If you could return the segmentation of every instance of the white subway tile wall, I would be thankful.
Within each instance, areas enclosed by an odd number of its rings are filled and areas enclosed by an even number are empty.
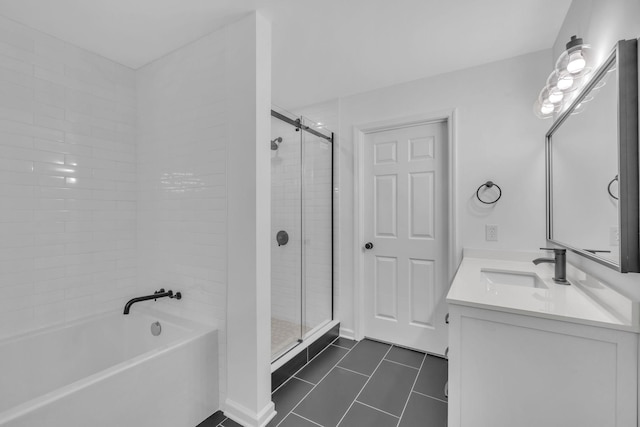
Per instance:
[[[227,201],[226,157],[228,116],[225,99],[225,58],[234,48],[232,39],[227,38],[223,30],[207,36],[137,70],[138,128],[138,251],[140,292],[149,294],[162,287],[183,293],[181,301],[165,299],[156,301],[155,306],[174,315],[218,326],[219,332],[220,382],[226,384]]]
[[[331,175],[331,143],[321,138],[305,132],[304,137],[303,221],[304,227],[304,262],[306,318],[306,326],[312,329],[331,319],[332,299],[331,279],[332,275],[332,254],[331,250],[332,240],[332,219],[331,200],[332,196]]]
[[[138,238],[139,279],[141,290],[151,293],[159,287],[184,292],[182,301],[158,301],[164,310],[174,314],[209,323],[214,319],[223,325],[225,318],[226,292],[226,143],[226,115],[224,95],[224,60],[225,48],[223,32],[213,34],[168,55],[138,70],[138,186],[139,190],[138,211]]]
[[[306,332],[331,319],[331,180],[331,147],[328,142],[307,132],[296,132],[294,127],[274,118],[272,124],[272,138],[284,138],[278,149],[273,151],[271,159],[272,181],[272,313],[273,319],[301,324]],[[289,233],[289,243],[284,246],[277,246],[276,235],[281,229]],[[303,277],[305,290],[302,291]]]
[[[125,298],[136,291],[136,158],[135,132],[136,116],[135,72],[130,69],[11,21],[0,17],[0,294],[0,337],[120,307]]]
[[[163,287],[184,292],[182,301],[160,300],[155,306],[173,314],[208,323],[216,323],[221,331],[220,362],[223,383],[226,353],[225,338],[227,262],[226,150],[228,118],[225,96],[225,56],[232,54],[234,41],[225,37],[224,31],[211,34],[136,71],[6,19],[0,17],[0,293],[0,338],[103,311],[120,310],[126,300]],[[290,164],[283,149],[282,179],[273,200],[274,226],[293,231],[284,257],[274,255],[274,317],[300,322],[301,206],[299,191],[300,163],[298,138],[296,164]],[[311,165],[312,175],[307,176],[308,208],[307,250],[307,327],[330,317],[330,210],[329,163]]]
[[[282,138],[279,148],[271,151],[271,300],[272,318],[300,325],[302,321],[301,316],[302,281],[301,268],[301,241],[302,237],[301,228],[301,151],[300,132],[296,132],[294,127],[276,118],[272,118],[272,139]],[[279,247],[275,237],[279,231],[287,231],[289,238],[288,244]],[[298,328],[298,337],[290,337],[290,342],[300,338],[300,328]]]
[[[333,197],[333,214],[334,218],[333,237],[333,308],[335,317],[340,319],[340,284],[339,280],[340,276],[340,265],[342,257],[339,255],[341,235],[339,231],[339,222],[338,218],[339,206],[338,190],[339,184],[339,164],[340,140],[338,131],[340,127],[339,115],[340,109],[340,103],[339,98],[296,109],[297,113],[314,121],[322,123],[323,128],[325,132],[334,132],[334,142],[333,189],[331,189],[331,197]],[[330,199],[322,202],[323,209],[330,209]],[[331,237],[328,233],[318,237],[322,239]],[[319,157],[324,162],[324,157],[328,155],[325,151]],[[330,189],[330,177],[326,177],[327,182],[326,185]],[[325,263],[329,261],[323,258],[321,263]],[[324,223],[323,213],[319,215]],[[317,310],[317,312],[323,312],[324,308]],[[323,189],[325,184],[318,184]],[[324,190],[322,190],[321,197],[324,197]],[[347,310],[352,311],[351,307],[346,307]],[[321,272],[324,273],[325,269],[323,266]],[[331,243],[326,243],[329,247]]]

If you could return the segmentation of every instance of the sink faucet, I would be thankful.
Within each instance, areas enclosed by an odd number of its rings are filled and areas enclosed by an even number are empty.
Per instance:
[[[131,307],[134,303],[148,300],[166,297],[178,299],[178,300],[182,298],[181,291],[174,294],[172,290],[165,291],[164,287],[158,291],[156,291],[151,295],[143,296],[131,299],[125,305],[123,314],[128,315]]]
[[[540,248],[541,250],[545,250],[554,251],[555,258],[538,258],[533,260],[533,264],[537,265],[541,263],[555,263],[555,274],[553,278],[554,282],[561,284],[570,285],[566,278],[566,249],[554,248]]]

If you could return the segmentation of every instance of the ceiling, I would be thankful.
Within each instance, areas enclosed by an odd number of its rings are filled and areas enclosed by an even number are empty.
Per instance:
[[[315,0],[0,0],[0,14],[39,30],[133,68],[137,68],[237,19],[257,9],[272,22],[273,40],[273,102],[287,109],[494,61],[552,47],[572,0]]]

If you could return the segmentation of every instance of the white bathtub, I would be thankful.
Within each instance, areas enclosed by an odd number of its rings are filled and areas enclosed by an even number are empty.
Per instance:
[[[0,341],[0,427],[64,427],[87,426],[116,427],[137,426],[194,427],[218,409],[218,354],[217,331],[212,328],[146,310],[136,305],[126,317],[122,312],[96,316],[62,326],[50,328]],[[161,335],[153,336],[149,327],[156,321],[160,322],[162,329]]]

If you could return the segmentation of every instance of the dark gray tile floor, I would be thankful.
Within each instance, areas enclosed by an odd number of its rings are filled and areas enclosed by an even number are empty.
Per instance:
[[[338,338],[290,379],[272,393],[272,397],[276,407],[277,415],[267,426],[272,427],[447,427],[447,398],[444,394],[448,367],[445,359],[366,339],[359,342]],[[197,427],[236,427],[241,425],[224,416],[223,412],[217,412]]]
[[[365,340],[358,342],[339,338],[273,393],[277,416],[269,423],[269,427],[337,427],[447,427],[447,399],[444,395],[444,388],[447,381],[447,360],[371,340]]]
[[[220,424],[226,421],[234,422],[229,419],[224,415],[222,411],[218,411],[212,415],[196,427],[218,427],[225,424]],[[235,423],[234,425],[240,425]]]

